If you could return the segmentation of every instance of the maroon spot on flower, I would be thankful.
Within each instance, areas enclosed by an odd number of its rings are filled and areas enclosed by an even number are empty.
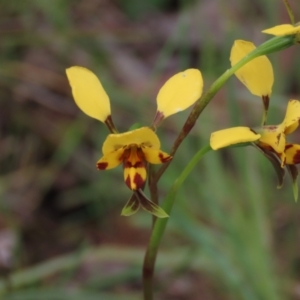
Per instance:
[[[285,146],[285,150],[289,149],[290,148],[294,146],[292,144],[288,144]]]
[[[136,188],[134,189],[138,189],[143,188],[145,182],[141,175],[137,173],[134,176],[133,182],[136,184]]]
[[[300,163],[300,150],[297,150],[296,153],[293,158],[293,163],[296,164]]]
[[[160,152],[159,154],[159,158],[162,163],[168,162],[168,161],[172,159],[172,156],[168,156],[164,157],[163,153]]]
[[[124,161],[124,168],[140,168],[145,167],[145,165],[143,161],[138,161],[134,163],[131,162],[127,160],[128,161]]]
[[[99,170],[104,170],[108,167],[108,163],[106,162],[101,162],[103,163],[99,163],[98,162],[97,167]]]
[[[131,175],[128,175],[125,181],[126,185],[132,190],[136,190],[144,187],[145,181],[139,173],[135,173],[132,179],[130,176]]]

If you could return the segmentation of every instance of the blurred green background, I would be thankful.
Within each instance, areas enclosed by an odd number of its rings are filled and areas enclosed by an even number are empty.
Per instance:
[[[229,53],[234,39],[244,39],[259,44],[269,38],[260,31],[280,23],[290,23],[282,1],[268,0],[198,0],[154,0],[150,1],[128,0],[38,0],[10,1],[0,0],[0,269],[1,273],[0,292],[4,299],[85,299],[125,300],[141,299],[141,267],[151,228],[151,216],[143,211],[129,218],[121,217],[120,212],[131,193],[124,183],[121,167],[105,172],[96,171],[95,164],[101,155],[101,146],[108,132],[103,124],[86,116],[75,106],[65,74],[65,68],[75,65],[86,66],[98,75],[111,100],[113,117],[119,130],[124,132],[134,123],[151,124],[156,108],[155,98],[159,89],[170,76],[189,67],[202,69],[206,90],[212,82],[229,67]],[[156,299],[201,299],[205,300],[245,299],[249,300],[300,299],[300,205],[294,202],[290,179],[286,178],[283,189],[276,189],[276,175],[268,161],[254,148],[241,148],[211,152],[201,161],[180,190],[159,253],[155,278]],[[190,159],[208,140],[212,131],[236,125],[259,126],[262,113],[262,101],[251,95],[233,76],[222,89],[200,117],[190,135],[182,144],[171,165],[160,181],[159,188],[162,198]],[[295,47],[269,56],[274,66],[275,79],[268,123],[275,124],[282,122],[288,99],[299,99],[300,65],[299,49]],[[189,111],[168,118],[158,130],[163,150],[168,152]],[[300,18],[300,1],[290,0],[296,19]],[[295,143],[300,136],[297,132],[291,137]]]

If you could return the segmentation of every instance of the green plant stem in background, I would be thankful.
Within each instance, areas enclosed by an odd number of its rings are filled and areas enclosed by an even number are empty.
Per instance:
[[[292,25],[295,25],[295,21],[293,12],[289,3],[288,0],[283,0],[285,6],[287,10],[290,20]]]
[[[247,55],[236,64],[222,74],[211,86],[207,91],[196,103],[174,143],[170,154],[173,156],[184,139],[192,129],[203,110],[226,82],[236,71],[249,62],[257,57],[279,51],[288,48],[294,44],[294,36],[286,36],[282,37],[275,37],[267,41],[259,46]],[[157,219],[153,226],[147,250],[145,255],[143,269],[143,282],[144,300],[153,300],[153,279],[156,257],[158,248],[169,218]],[[210,146],[206,146],[199,150],[186,167],[175,182],[168,194],[162,206],[166,213],[170,214],[175,198],[178,189],[199,160],[211,149]],[[163,165],[155,175],[151,174],[152,178],[149,187],[151,194],[155,194],[157,183],[161,176],[169,166],[170,162]]]
[[[144,300],[153,300],[153,278],[155,262],[158,248],[165,229],[169,218],[160,218],[162,219],[157,219],[154,225],[148,246],[144,260],[143,271],[143,278]],[[206,145],[198,151],[188,164],[174,183],[172,187],[166,197],[164,203],[163,201],[162,207],[168,215],[170,214],[177,192],[180,187],[199,161],[205,154],[211,150],[210,145]]]
[[[294,45],[294,36],[286,36],[282,37],[275,37],[267,41],[259,46],[247,55],[236,64],[222,74],[211,86],[196,103],[179,134],[173,145],[170,155],[174,156],[179,146],[188,134],[195,124],[200,115],[204,109],[216,94],[226,82],[236,71],[249,62],[255,58],[259,56],[268,54],[282,50]],[[163,164],[157,172],[155,176],[152,181],[152,184],[155,185],[159,180],[161,176],[165,171],[168,167],[171,162]],[[152,188],[150,185],[150,189]]]

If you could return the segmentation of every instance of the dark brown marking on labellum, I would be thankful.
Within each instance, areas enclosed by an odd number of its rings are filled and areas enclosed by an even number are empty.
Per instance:
[[[300,163],[300,150],[297,150],[296,153],[293,158],[293,163],[296,164]]]
[[[129,161],[127,160],[126,162],[125,160],[123,164],[124,168],[141,168],[145,167],[145,165],[143,161],[137,161],[137,162],[133,164]]]
[[[107,162],[103,162],[101,163],[97,163],[97,168],[100,170],[105,170],[107,168],[108,164]]]
[[[162,163],[168,162],[168,161],[172,159],[172,156],[170,156],[164,157],[163,153],[160,152],[159,154],[159,158]]]
[[[143,188],[145,181],[139,173],[135,173],[133,181],[136,185],[136,189],[138,189]]]

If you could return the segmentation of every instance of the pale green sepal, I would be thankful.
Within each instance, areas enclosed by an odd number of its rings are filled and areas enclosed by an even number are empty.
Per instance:
[[[134,192],[122,210],[121,215],[124,216],[130,216],[134,214],[139,210],[140,206],[140,202],[135,193]]]
[[[163,209],[153,202],[147,198],[145,194],[141,191],[143,190],[138,190],[136,193],[136,194],[140,201],[140,205],[141,205],[143,209],[155,216],[159,218],[168,218],[169,216]]]
[[[293,195],[296,203],[298,199],[298,183],[297,185],[298,170],[296,166],[294,165],[286,165],[289,172],[290,176],[292,180]]]

